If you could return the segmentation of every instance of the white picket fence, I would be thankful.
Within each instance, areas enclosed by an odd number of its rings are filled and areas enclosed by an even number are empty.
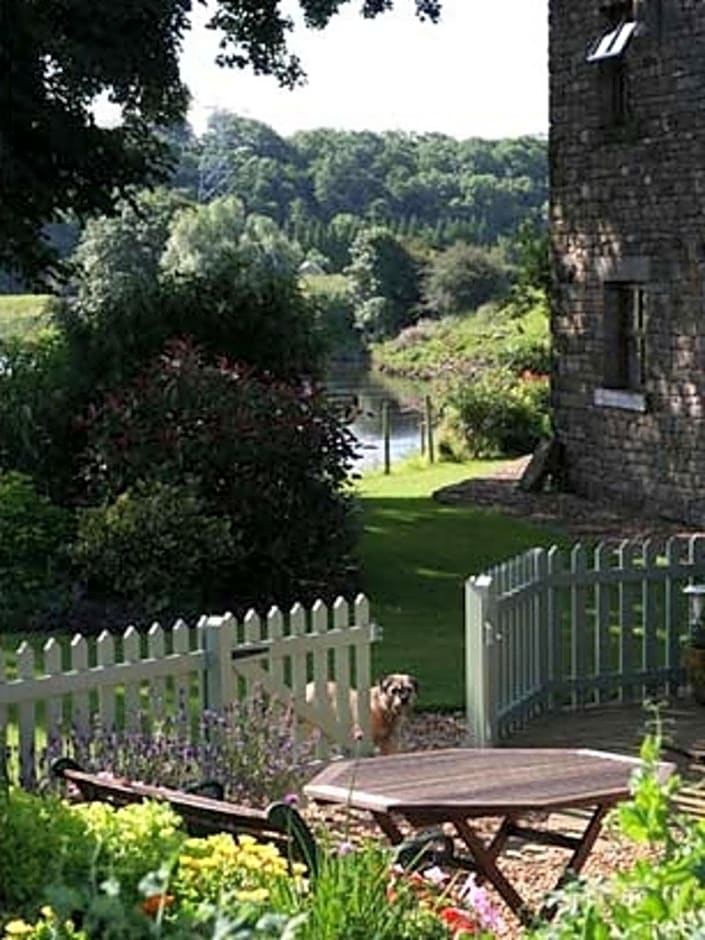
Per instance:
[[[480,746],[491,746],[536,715],[560,709],[638,700],[665,692],[674,693],[683,679],[680,638],[688,632],[689,613],[683,587],[705,576],[705,536],[674,537],[663,543],[652,540],[601,543],[593,551],[577,544],[567,556],[557,548],[535,548],[466,581],[466,708],[470,739]]]
[[[38,752],[47,740],[61,739],[69,727],[72,734],[89,736],[97,720],[103,729],[121,728],[135,732],[186,707],[193,713],[221,710],[247,695],[256,683],[285,706],[291,706],[303,726],[320,728],[319,756],[325,756],[331,746],[345,750],[351,747],[353,723],[350,706],[350,690],[355,687],[360,704],[357,722],[362,733],[361,752],[371,751],[369,718],[370,644],[380,637],[379,628],[370,621],[368,600],[360,594],[351,605],[339,597],[330,608],[318,600],[309,611],[296,603],[287,615],[273,607],[263,619],[252,610],[240,621],[232,615],[202,617],[194,628],[179,620],[167,631],[156,623],[145,635],[130,626],[117,638],[105,630],[93,640],[77,635],[67,643],[51,637],[39,653],[26,641],[16,651],[13,675],[0,650],[0,778],[17,774],[22,785],[33,786],[37,779]],[[312,682],[314,702],[307,703],[306,686]]]

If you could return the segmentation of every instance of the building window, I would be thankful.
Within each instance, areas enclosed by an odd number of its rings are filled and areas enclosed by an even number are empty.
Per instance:
[[[603,11],[606,23],[605,31],[590,44],[587,54],[587,62],[598,65],[600,78],[602,108],[607,126],[619,127],[627,123],[630,113],[628,90],[628,79],[624,55],[637,27],[634,4],[630,2],[619,2],[607,6]]]
[[[611,283],[605,285],[604,326],[604,388],[642,392],[645,382],[646,293],[642,285]]]

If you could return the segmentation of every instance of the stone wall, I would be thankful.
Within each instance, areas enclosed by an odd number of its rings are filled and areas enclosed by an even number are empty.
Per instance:
[[[550,153],[552,241],[555,277],[552,320],[555,355],[553,394],[557,436],[564,446],[568,482],[576,491],[591,496],[609,496],[698,526],[705,523],[705,0],[635,0],[638,27],[622,58],[630,112],[624,122],[615,124],[604,102],[609,74],[603,65],[585,62],[589,43],[610,29],[605,0],[550,0]],[[639,284],[646,299],[644,385],[637,396],[603,390],[609,330],[606,325],[605,283]]]

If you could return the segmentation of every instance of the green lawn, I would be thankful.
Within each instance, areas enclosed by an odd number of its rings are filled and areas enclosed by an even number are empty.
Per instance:
[[[51,295],[29,295],[0,295],[0,339],[5,339],[13,335],[18,336],[24,336],[48,325],[48,309]]]
[[[464,702],[464,602],[463,585],[466,578],[531,547],[565,541],[560,534],[494,512],[468,507],[447,507],[431,500],[431,493],[437,488],[487,471],[489,464],[477,462],[468,465],[440,464],[427,468],[394,468],[391,475],[365,475],[360,484],[364,516],[364,532],[360,552],[364,575],[364,589],[370,600],[373,618],[383,626],[384,640],[374,649],[373,664],[379,674],[391,671],[409,671],[419,677],[422,707],[461,707]]]

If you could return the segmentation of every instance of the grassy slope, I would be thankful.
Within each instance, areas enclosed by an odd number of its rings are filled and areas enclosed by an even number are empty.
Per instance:
[[[430,499],[434,489],[488,470],[487,462],[461,465],[443,464],[422,470],[395,468],[390,476],[371,475],[363,478],[360,485],[364,515],[364,534],[360,548],[366,592],[371,601],[372,615],[384,628],[384,640],[374,649],[373,660],[376,672],[409,671],[419,676],[423,707],[462,707],[464,700],[464,582],[467,577],[535,545],[549,545],[561,540],[558,534],[494,512],[467,507],[443,506]]]
[[[494,304],[488,304],[462,317],[447,317],[438,321],[425,321],[403,332],[397,337],[373,348],[372,353],[373,362],[393,374],[416,375],[426,377],[470,365],[486,364],[515,359],[519,350],[535,345],[548,344],[548,319],[545,305],[538,301],[519,317],[512,307],[500,309]]]
[[[0,339],[5,339],[13,335],[18,336],[24,336],[48,324],[48,306],[51,299],[51,295],[0,295]]]

